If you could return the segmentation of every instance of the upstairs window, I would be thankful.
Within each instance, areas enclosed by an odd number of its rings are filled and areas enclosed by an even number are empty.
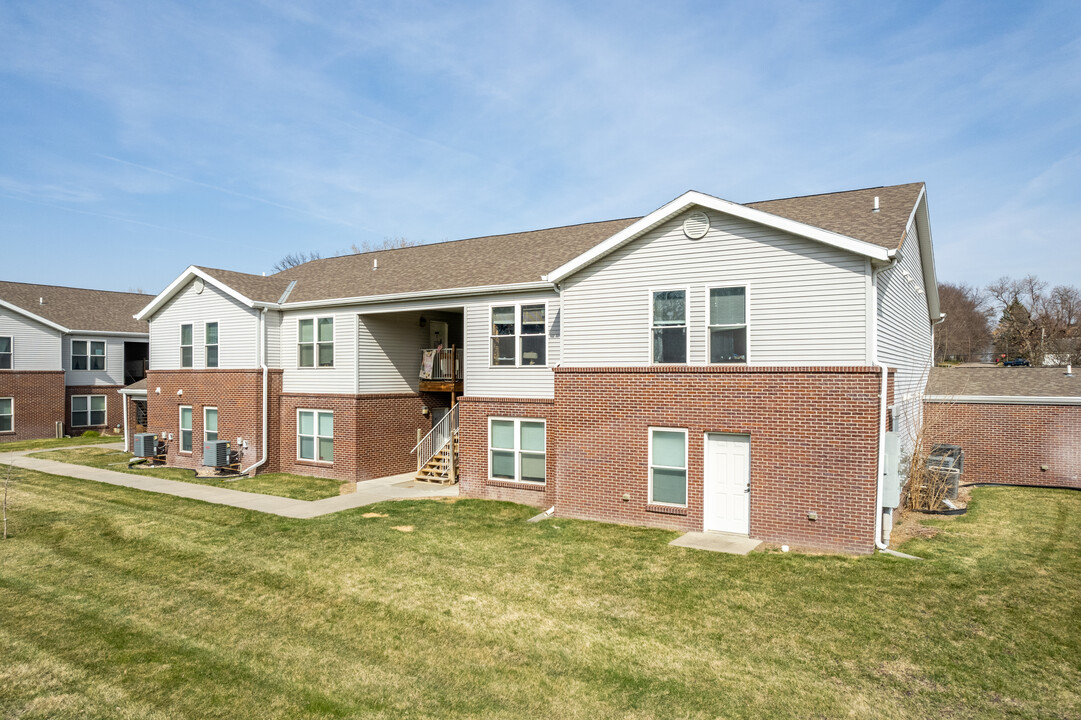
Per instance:
[[[746,287],[724,287],[709,289],[709,351],[711,363],[747,363]]]
[[[532,304],[497,306],[491,308],[490,341],[492,366],[542,366],[547,364],[547,339],[546,306],[543,302]]]
[[[192,406],[179,406],[179,413],[180,443],[179,452],[190,453],[192,450]]]
[[[13,432],[13,398],[8,397],[6,398],[0,398],[0,432]]]
[[[106,424],[106,397],[102,395],[84,395],[82,396],[72,396],[71,405],[71,422],[73,427],[101,426]]]
[[[189,368],[193,367],[193,324],[182,324],[180,327],[180,341],[181,367],[185,368]]]
[[[105,371],[106,343],[102,341],[86,341],[72,340],[71,345],[71,370]]]
[[[659,364],[682,364],[687,362],[687,347],[688,343],[687,326],[687,290],[665,290],[652,292],[652,362]]]
[[[218,348],[219,326],[218,322],[207,322],[205,325],[205,368],[218,368]]]
[[[11,336],[0,336],[0,369],[12,369],[13,365],[13,340]]]
[[[303,368],[320,367],[334,367],[334,321],[333,317],[302,319],[298,321],[298,365]]]

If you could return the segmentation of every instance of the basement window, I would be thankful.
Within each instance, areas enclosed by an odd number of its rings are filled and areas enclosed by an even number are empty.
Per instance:
[[[298,439],[297,443],[298,451],[298,459],[333,463],[333,411],[298,410]]]
[[[185,368],[189,368],[193,367],[193,324],[182,324],[180,327],[180,341],[181,367]]]
[[[106,362],[106,343],[102,341],[88,341],[72,340],[71,345],[71,370],[104,371]]]
[[[546,422],[540,419],[510,418],[489,418],[489,478],[493,480],[506,480],[540,484],[546,483]]]
[[[212,442],[219,440],[218,429],[218,409],[215,407],[204,407],[204,442]]]
[[[219,339],[219,326],[218,322],[207,322],[205,325],[205,368],[217,368],[219,364]]]
[[[73,427],[85,427],[102,426],[106,424],[106,410],[107,400],[104,395],[77,395],[71,397],[71,422]]]
[[[0,433],[13,432],[13,398],[8,397],[6,398],[0,398]]]
[[[192,452],[192,406],[179,406],[180,447],[178,451],[186,453]]]
[[[12,369],[13,365],[13,338],[10,336],[0,336],[0,369]]]
[[[687,429],[649,428],[649,502],[654,504],[687,506]]]

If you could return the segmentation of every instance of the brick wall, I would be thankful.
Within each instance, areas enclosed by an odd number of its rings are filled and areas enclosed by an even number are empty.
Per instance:
[[[124,386],[120,385],[96,385],[92,386],[66,386],[65,391],[65,407],[64,418],[67,434],[74,436],[78,435],[87,430],[99,430],[107,429],[111,432],[119,426],[123,427],[123,397],[117,393]],[[72,423],[71,400],[72,396],[88,396],[91,395],[103,395],[106,399],[106,420],[105,424],[82,426],[77,427]]]
[[[360,481],[402,473],[416,471],[416,457],[410,452],[416,443],[418,429],[425,434],[431,429],[431,416],[422,415],[422,406],[435,407],[446,401],[412,393],[357,395],[342,395],[285,393],[281,395],[279,423],[280,433],[280,451],[278,466],[282,471],[349,481]],[[297,459],[297,413],[298,409],[329,410],[334,412],[334,462],[330,464]]]
[[[189,369],[172,371],[150,370],[147,377],[148,431],[161,434],[173,433],[173,440],[167,444],[167,462],[178,467],[197,467],[202,464],[203,407],[218,407],[218,438],[234,442],[238,436],[248,441],[249,448],[243,451],[242,466],[248,466],[258,461],[262,451],[262,370]],[[268,462],[260,468],[261,473],[278,471],[277,423],[282,374],[282,370],[270,370],[268,378]],[[181,405],[192,406],[192,453],[180,453],[179,409]]]
[[[461,496],[507,501],[547,508],[555,504],[556,450],[553,432],[555,428],[555,401],[548,400],[484,398],[467,396],[462,398],[459,408],[459,445],[460,449],[459,490]],[[488,480],[488,418],[493,416],[543,419],[547,421],[546,456],[546,483],[542,485]]]
[[[705,433],[749,434],[751,458],[750,536],[769,541],[857,553],[871,552],[873,544],[877,466],[880,372],[874,367],[789,368],[685,367],[659,368],[556,368],[554,401],[528,401],[517,399],[463,398],[461,421],[461,493],[466,496],[505,499],[541,506],[555,505],[558,516],[685,530],[701,530]],[[487,418],[492,415],[548,418],[548,484],[542,494],[487,483]],[[654,426],[688,429],[688,501],[686,510],[650,506],[648,502],[648,428]],[[807,519],[808,512],[817,512],[817,520]]]
[[[965,403],[960,399],[951,403],[925,403],[925,417],[929,417],[929,429],[932,441],[959,445],[964,449],[965,459],[962,483],[1002,483],[1081,488],[1081,406]]]
[[[64,371],[17,371],[2,370],[0,374],[0,397],[13,397],[14,424],[13,432],[0,433],[0,443],[12,441],[55,437],[55,422],[64,421],[66,430]]]

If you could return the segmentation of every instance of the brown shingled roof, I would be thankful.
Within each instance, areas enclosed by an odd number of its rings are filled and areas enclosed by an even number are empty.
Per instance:
[[[152,295],[0,281],[0,299],[35,315],[72,330],[148,333],[148,323],[136,320],[132,317],[153,299]]]
[[[1008,367],[988,366],[984,367],[936,367],[931,370],[926,391],[927,395],[952,397],[973,396],[1062,397],[1081,397],[1081,371],[1071,377],[1067,376],[1064,368],[1020,367]]]
[[[838,233],[890,249],[898,248],[903,240],[908,221],[924,183],[897,185],[749,203],[749,207]],[[873,212],[873,202],[876,195],[880,200],[880,212]]]
[[[268,276],[256,275],[220,269],[194,266],[251,300],[258,302],[277,303],[291,282],[280,275]]]

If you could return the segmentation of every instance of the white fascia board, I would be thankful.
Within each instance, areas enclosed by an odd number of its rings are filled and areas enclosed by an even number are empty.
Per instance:
[[[66,332],[72,335],[103,336],[112,336],[126,338],[136,338],[149,339],[149,333],[110,331],[88,330],[73,329]]]
[[[409,300],[430,300],[437,301],[443,298],[461,297],[465,296],[499,294],[537,290],[553,290],[553,283],[545,281],[532,282],[501,285],[481,286],[401,293],[299,302],[286,302],[279,306],[281,310],[303,309],[347,305],[388,303]]]
[[[147,395],[147,389],[131,389],[123,388],[117,391],[120,394],[130,396],[143,396]]]
[[[145,307],[132,317],[139,320],[143,320],[154,313],[189,281],[197,277],[213,285],[248,307],[255,307],[256,303],[212,276],[193,266],[189,266],[185,271],[160,293]]]
[[[926,194],[926,186],[923,186],[909,222],[915,222],[919,239],[922,271],[927,300],[929,318],[931,322],[937,322],[941,316],[941,309],[937,281],[937,277]]]
[[[33,320],[46,326],[64,333],[70,332],[68,328],[30,312],[21,307],[0,299],[0,306]]]
[[[810,225],[694,191],[689,191],[650,214],[548,274],[545,278],[552,282],[558,282],[611,252],[647,231],[692,207],[699,206],[762,225],[814,240],[883,262],[890,259],[890,251],[883,247]]]
[[[988,396],[966,395],[958,396],[936,395],[925,395],[924,400],[928,402],[956,404],[999,404],[1022,405],[1081,405],[1081,397],[1065,396]]]

